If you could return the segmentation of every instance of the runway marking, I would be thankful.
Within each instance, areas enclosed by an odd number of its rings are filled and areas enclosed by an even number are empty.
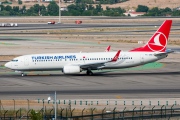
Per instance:
[[[167,64],[165,62],[162,67],[163,67],[163,68],[167,66]]]
[[[117,99],[122,99],[122,96],[117,95],[116,98]]]

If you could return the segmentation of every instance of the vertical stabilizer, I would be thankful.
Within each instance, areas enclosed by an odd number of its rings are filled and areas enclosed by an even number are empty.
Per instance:
[[[129,51],[133,52],[142,52],[140,51],[145,52],[165,52],[166,48],[166,47],[168,40],[169,35],[172,23],[172,20],[167,20],[165,21],[164,21],[162,25],[159,28],[149,40],[146,44],[147,45],[141,46],[143,47],[136,48],[132,50]]]

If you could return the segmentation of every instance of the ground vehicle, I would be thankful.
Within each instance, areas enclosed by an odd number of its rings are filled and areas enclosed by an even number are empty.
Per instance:
[[[0,27],[17,27],[19,25],[16,23],[0,23]]]
[[[55,21],[48,21],[50,22],[46,22],[49,24],[55,24]]]

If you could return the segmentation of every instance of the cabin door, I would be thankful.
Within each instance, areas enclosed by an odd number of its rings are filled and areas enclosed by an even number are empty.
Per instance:
[[[141,53],[140,58],[141,63],[144,63],[144,54],[142,54]]]
[[[29,61],[28,57],[24,57],[24,65],[27,66],[29,65]]]

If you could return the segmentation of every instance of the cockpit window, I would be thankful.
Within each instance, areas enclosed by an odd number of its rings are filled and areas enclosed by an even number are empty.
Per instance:
[[[18,62],[18,60],[10,60],[13,62]]]

